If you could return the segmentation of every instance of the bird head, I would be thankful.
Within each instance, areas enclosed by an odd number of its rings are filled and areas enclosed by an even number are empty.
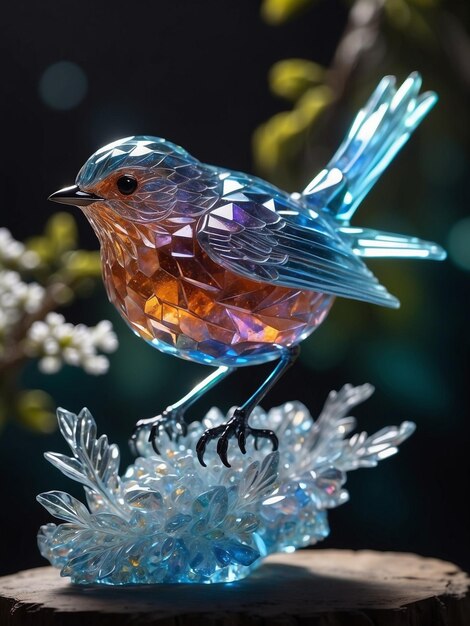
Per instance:
[[[149,136],[135,136],[118,140],[100,149],[89,158],[78,173],[75,185],[59,190],[48,198],[53,201],[80,207],[91,220],[93,224],[100,211],[109,210],[123,218],[138,223],[159,222],[172,215],[196,217],[212,205],[216,198],[215,188],[217,184],[209,170],[180,147],[163,139]]]

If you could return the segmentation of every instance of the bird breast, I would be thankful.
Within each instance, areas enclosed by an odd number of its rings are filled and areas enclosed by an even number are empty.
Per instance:
[[[303,291],[255,281],[239,276],[211,260],[198,244],[195,232],[195,223],[173,224],[169,227],[134,224],[115,216],[108,220],[102,211],[99,218],[89,217],[101,243],[104,280],[109,298],[135,333],[162,351],[193,361],[214,365],[239,366],[265,362],[278,357],[280,347],[299,343],[325,319],[333,300],[332,296],[310,291]]]

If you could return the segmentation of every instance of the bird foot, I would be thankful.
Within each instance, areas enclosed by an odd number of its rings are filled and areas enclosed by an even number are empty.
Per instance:
[[[208,442],[218,438],[217,447],[217,453],[223,464],[227,467],[231,467],[227,456],[229,439],[236,437],[238,442],[239,448],[242,453],[246,455],[246,440],[249,435],[253,436],[255,440],[255,447],[257,450],[258,438],[265,438],[271,440],[273,451],[278,450],[278,439],[276,435],[273,431],[266,429],[258,429],[250,427],[248,423],[248,415],[241,409],[236,409],[231,419],[225,424],[206,430],[198,442],[196,448],[197,457],[202,466],[206,467],[204,460],[204,456]]]
[[[157,441],[161,433],[165,432],[170,440],[178,441],[179,437],[187,435],[187,426],[181,413],[175,410],[167,409],[160,415],[152,418],[139,420],[133,430],[129,443],[132,453],[137,456],[139,454],[138,445],[142,432],[150,430],[147,439],[151,444],[156,454],[160,454]]]
[[[160,454],[157,443],[158,438],[162,432],[166,433],[170,440],[174,440],[178,443],[179,437],[187,435],[187,425],[181,413],[177,411],[167,409],[159,416],[155,418],[149,436],[148,441],[151,442],[153,448],[156,453]]]

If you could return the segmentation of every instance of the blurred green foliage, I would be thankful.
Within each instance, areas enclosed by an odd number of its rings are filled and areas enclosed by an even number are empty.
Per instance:
[[[94,286],[96,279],[101,278],[101,265],[99,252],[78,249],[78,232],[76,222],[70,213],[58,212],[51,217],[46,224],[43,235],[30,238],[27,242],[27,247],[38,254],[41,262],[32,276],[42,283],[56,285],[54,296],[58,304],[65,304],[72,301],[76,295],[86,294]]]
[[[266,22],[272,25],[279,25],[303,12],[305,10],[317,0],[264,0],[261,9],[262,16]]]
[[[298,166],[304,152],[309,150],[327,115],[327,128],[320,131],[320,142],[324,147],[332,149],[336,138],[335,127],[343,127],[347,112],[352,116],[362,96],[371,91],[382,75],[394,72],[401,76],[410,65],[417,64],[428,82],[437,84],[443,93],[442,82],[449,84],[449,65],[444,60],[455,62],[454,72],[460,72],[461,88],[468,92],[470,78],[468,69],[455,58],[460,53],[470,54],[470,43],[460,21],[449,13],[445,2],[438,0],[357,0],[344,2],[350,7],[348,24],[330,65],[324,68],[314,60],[288,59],[277,62],[269,72],[269,85],[272,93],[293,103],[292,109],[275,115],[256,130],[253,137],[253,148],[255,163],[259,172],[283,187],[296,188],[304,175],[305,170]],[[260,14],[270,24],[279,26],[297,16],[301,9],[314,8],[318,0],[264,0]],[[297,177],[291,175],[293,171],[298,171]],[[452,94],[453,99],[461,94]]]
[[[51,396],[44,391],[39,389],[18,392],[16,403],[16,412],[19,422],[23,425],[32,430],[44,433],[49,433],[54,431],[57,424],[57,420],[55,414],[55,405]]]
[[[318,64],[308,60],[300,59],[287,59],[277,63],[271,68],[268,79],[271,90],[273,94],[291,101],[296,102],[309,88],[324,82],[325,76],[325,68]]]

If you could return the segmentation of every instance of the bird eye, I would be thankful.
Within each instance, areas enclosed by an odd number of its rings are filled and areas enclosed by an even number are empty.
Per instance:
[[[130,195],[136,190],[137,186],[137,181],[133,176],[125,175],[120,177],[117,181],[117,186],[120,193],[124,195]]]

